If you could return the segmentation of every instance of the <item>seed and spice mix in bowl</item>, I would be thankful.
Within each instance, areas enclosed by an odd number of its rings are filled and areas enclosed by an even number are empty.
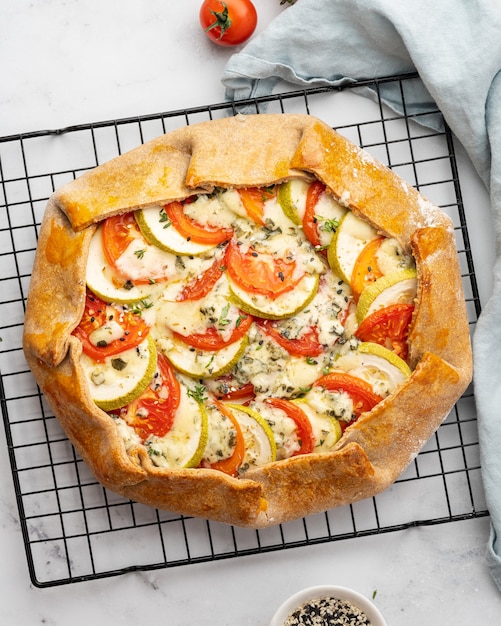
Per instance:
[[[278,609],[272,619],[270,626],[387,626],[386,621],[374,604],[364,596],[351,589],[338,586],[327,585],[307,588],[298,592],[285,601]]]

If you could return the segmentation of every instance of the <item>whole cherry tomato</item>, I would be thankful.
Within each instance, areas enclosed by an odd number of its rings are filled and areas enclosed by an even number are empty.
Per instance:
[[[200,9],[199,17],[201,26],[208,37],[215,43],[222,46],[234,46],[244,43],[253,33],[257,24],[257,12],[253,3],[249,0],[204,0]]]

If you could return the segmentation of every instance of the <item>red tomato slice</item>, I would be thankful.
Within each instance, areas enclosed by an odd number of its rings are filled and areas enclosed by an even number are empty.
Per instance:
[[[233,452],[231,456],[211,464],[209,467],[235,477],[238,473],[238,470],[242,463],[245,453],[245,441],[239,424],[237,420],[228,408],[223,404],[216,400],[212,400],[220,412],[228,418],[232,423],[236,432],[236,442]]]
[[[414,309],[414,304],[394,304],[376,311],[364,319],[355,333],[356,337],[363,341],[368,341],[377,343],[393,351],[405,361],[408,359],[408,341],[409,328]]]
[[[370,384],[361,379],[346,373],[340,372],[332,372],[315,381],[315,386],[319,386],[324,388],[330,392],[346,392],[351,398],[353,402],[353,411],[356,420],[362,413],[369,411],[382,400],[382,397],[374,393]],[[349,423],[340,420],[340,424],[344,430]]]
[[[226,269],[226,267],[223,260],[216,260],[213,265],[200,275],[195,278],[193,282],[185,286],[179,295],[176,299],[179,301],[194,300],[198,300],[206,296],[210,292]]]
[[[233,240],[228,245],[225,258],[228,273],[238,286],[248,292],[264,295],[273,299],[294,289],[304,275],[296,272],[296,262],[276,258],[269,254],[256,252],[252,247],[245,252],[241,252],[239,244]]]
[[[141,395],[127,406],[113,413],[121,417],[133,428],[143,441],[151,435],[162,437],[168,433],[172,426],[176,412],[179,406],[181,394],[180,385],[170,364],[161,353],[158,353],[157,371],[151,383]]]
[[[200,224],[185,214],[182,202],[175,201],[166,205],[164,209],[167,216],[176,230],[184,237],[188,240],[201,244],[214,245],[218,245],[230,239],[233,233],[233,229],[222,228]]]
[[[136,231],[139,231],[133,213],[129,212],[124,214],[111,217],[104,220],[103,225],[103,242],[105,254],[109,262],[113,264],[125,251],[134,237]]]
[[[267,398],[266,402],[279,409],[285,412],[287,416],[295,422],[297,430],[298,438],[301,448],[292,455],[307,454],[313,452],[315,445],[315,438],[310,421],[304,411],[297,405],[287,399],[277,398]]]
[[[145,248],[149,245],[143,236],[136,222],[133,211],[125,214],[109,217],[103,221],[102,230],[102,239],[104,255],[111,266],[117,275],[125,279],[130,280],[135,284],[149,284],[152,280],[158,282],[166,279],[164,270],[161,267],[157,273],[147,277],[136,277],[126,272],[123,268],[119,268],[118,262],[120,258],[125,252],[134,239],[141,239],[141,247]]]
[[[205,333],[198,333],[185,336],[175,332],[172,333],[176,338],[193,347],[201,350],[212,351],[216,351],[232,344],[241,339],[248,331],[253,321],[252,315],[243,314],[240,318],[240,322],[236,326],[228,339],[223,339],[220,333],[216,327],[212,326],[208,328]]]
[[[84,312],[78,326],[74,329],[73,333],[82,343],[82,348],[85,353],[97,362],[101,362],[107,357],[117,354],[140,344],[148,335],[149,327],[141,316],[129,312],[125,312],[112,308],[87,289]],[[112,320],[120,325],[124,331],[123,336],[104,345],[94,345],[90,339],[92,332],[100,328]]]
[[[238,192],[247,214],[251,220],[261,226],[265,226],[264,213],[264,208],[265,202],[273,197],[276,193],[275,188],[263,188],[258,187],[252,188],[238,189]]]
[[[318,356],[323,352],[323,348],[318,339],[318,330],[315,326],[310,328],[297,339],[289,339],[281,334],[279,327],[269,320],[256,319],[256,322],[260,329],[275,341],[288,352],[291,356]]]
[[[369,242],[360,253],[355,263],[351,278],[351,286],[355,300],[358,301],[359,296],[365,288],[383,275],[378,266],[377,259],[377,253],[381,244],[385,238],[378,238]]]
[[[306,237],[315,248],[320,248],[321,246],[320,236],[318,230],[317,221],[315,215],[316,206],[320,197],[325,192],[325,185],[319,181],[314,181],[309,187],[307,191],[305,210],[302,221],[303,231]]]
[[[218,388],[214,393],[219,400],[230,401],[248,401],[255,397],[254,387],[251,381],[240,386],[231,375],[227,375],[218,378]]]

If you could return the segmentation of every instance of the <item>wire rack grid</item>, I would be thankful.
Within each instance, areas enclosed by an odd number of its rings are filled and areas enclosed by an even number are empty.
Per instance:
[[[99,164],[173,128],[234,113],[242,105],[257,112],[304,113],[316,115],[398,173],[451,216],[454,224],[470,325],[474,327],[480,307],[452,137],[438,110],[425,113],[435,130],[421,124],[420,115],[408,115],[405,103],[417,77],[407,75],[354,83],[340,89],[320,88],[291,92],[234,104],[225,103],[183,110],[0,138],[0,397],[8,451],[30,577],[36,587],[46,587],[118,575],[128,571],[167,568],[399,530],[410,526],[436,524],[487,515],[481,480],[475,408],[472,390],[468,389],[430,441],[395,484],[376,497],[265,530],[242,529],[153,509],[124,499],[99,485],[75,452],[46,403],[26,365],[21,347],[24,310],[39,227],[48,198],[57,187]],[[400,114],[384,106],[381,93],[388,87],[400,97]],[[359,97],[356,91],[371,89],[373,100]]]

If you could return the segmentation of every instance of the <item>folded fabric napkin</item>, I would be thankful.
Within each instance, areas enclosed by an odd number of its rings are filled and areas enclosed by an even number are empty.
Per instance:
[[[473,339],[475,396],[477,405],[482,474],[491,521],[491,535],[488,547],[488,562],[494,579],[501,591],[501,7],[498,0],[358,0],[299,0],[296,4],[283,11],[262,34],[253,39],[241,52],[231,56],[223,74],[227,100],[238,100],[272,94],[278,82],[284,80],[299,86],[340,85],[345,81],[367,79],[417,71],[421,77],[406,104],[407,113],[421,113],[439,108],[451,129],[464,146],[490,194],[498,257],[494,269],[494,290],[477,323]],[[393,93],[391,84],[382,91],[384,102],[399,110],[399,94]]]

